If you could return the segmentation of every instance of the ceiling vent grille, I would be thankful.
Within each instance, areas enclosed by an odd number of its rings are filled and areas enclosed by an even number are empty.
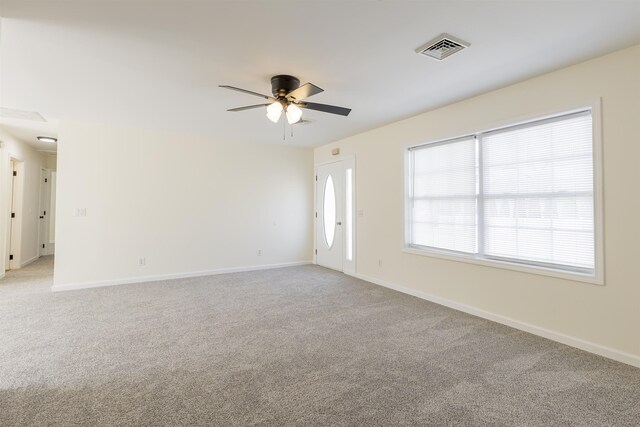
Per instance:
[[[8,108],[0,107],[0,118],[24,120],[43,122],[47,122],[46,121],[43,116],[36,112],[25,111],[13,109]]]
[[[428,56],[437,60],[442,60],[470,46],[470,44],[447,34],[444,33],[417,49],[416,50],[417,53]]]

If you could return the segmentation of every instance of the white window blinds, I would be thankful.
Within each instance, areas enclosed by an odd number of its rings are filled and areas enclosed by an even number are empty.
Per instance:
[[[476,253],[476,197],[476,146],[475,139],[471,137],[440,144],[421,146],[413,151],[413,200],[411,212],[411,243],[417,245],[435,247],[454,251]]]
[[[593,139],[591,110],[587,110],[448,141],[411,148],[408,211],[408,245],[415,247],[428,247],[465,253],[476,257],[593,274],[595,263]]]
[[[484,201],[483,241],[485,255],[535,262],[590,269],[594,269],[594,230],[592,128],[590,111],[578,114],[545,121],[510,129],[506,129],[481,136],[482,160],[482,194]]]

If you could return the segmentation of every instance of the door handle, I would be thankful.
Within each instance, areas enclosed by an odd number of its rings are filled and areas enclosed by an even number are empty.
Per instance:
[[[42,219],[45,217],[43,216],[38,217],[41,219]]]
[[[338,222],[336,223],[338,226],[342,225],[342,222]]]

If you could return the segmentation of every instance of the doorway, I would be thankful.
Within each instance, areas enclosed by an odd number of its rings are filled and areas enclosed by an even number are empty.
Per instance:
[[[315,256],[317,264],[329,268],[339,271],[355,273],[355,224],[354,220],[355,198],[355,158],[349,157],[316,166],[316,186],[315,239],[316,245]]]

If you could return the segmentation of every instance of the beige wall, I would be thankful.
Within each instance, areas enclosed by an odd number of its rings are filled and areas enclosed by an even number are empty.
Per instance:
[[[39,253],[38,245],[40,178],[41,168],[45,167],[45,157],[29,146],[19,141],[7,133],[0,126],[0,141],[4,142],[0,153],[0,275],[4,274],[5,264],[6,242],[8,234],[9,220],[8,212],[11,190],[11,174],[9,163],[12,157],[24,162],[23,197],[21,209],[16,210],[20,224],[22,238],[19,262],[23,264],[30,262],[37,258]]]
[[[137,129],[63,122],[60,127],[57,163],[56,250],[54,289],[137,281],[228,269],[309,261],[312,257],[311,240],[313,177],[313,153],[311,149],[292,148],[282,144],[258,145]],[[74,216],[77,208],[86,209],[86,217]],[[137,263],[140,257],[146,257],[146,265],[142,267]]]
[[[329,160],[331,148],[340,147],[343,154],[356,154],[357,209],[363,209],[364,216],[357,218],[357,274],[501,316],[623,353],[635,363],[640,362],[640,236],[640,134],[638,127],[640,116],[640,45],[532,79],[315,149],[315,163]],[[402,252],[403,238],[403,146],[447,138],[583,104],[587,105],[602,97],[606,285],[601,286]],[[378,267],[378,259],[382,259],[382,267]]]
[[[57,166],[57,156],[55,155],[47,155],[46,154],[45,159],[46,168],[52,170],[56,170]]]

